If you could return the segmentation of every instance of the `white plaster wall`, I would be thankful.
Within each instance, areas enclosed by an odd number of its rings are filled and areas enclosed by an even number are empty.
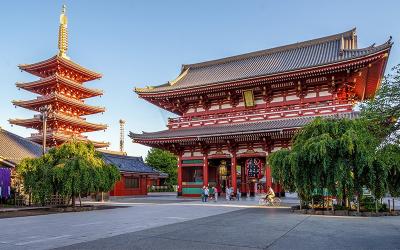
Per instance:
[[[187,112],[188,113],[194,113],[195,111],[195,109],[193,108],[189,108]]]
[[[264,100],[262,99],[256,99],[255,102],[255,104],[265,104]]]
[[[283,148],[281,147],[275,147],[270,151],[275,152],[279,150]]]
[[[237,106],[239,107],[243,107],[244,106],[244,102],[242,101],[241,100]]]
[[[203,156],[201,152],[194,152],[193,156]]]
[[[320,93],[319,91],[319,96],[330,96],[331,94],[327,91],[321,91]]]
[[[286,96],[286,100],[288,101],[293,100],[299,100],[300,98],[298,96],[294,95],[288,95],[290,96]]]
[[[210,107],[209,110],[218,110],[219,109],[219,105],[214,105]]]
[[[274,97],[271,102],[279,102],[283,101],[283,97]]]
[[[316,97],[316,93],[315,92],[311,92],[309,93],[304,97],[307,98],[315,98]]]
[[[221,107],[222,109],[231,108],[231,105],[229,104],[222,104]]]

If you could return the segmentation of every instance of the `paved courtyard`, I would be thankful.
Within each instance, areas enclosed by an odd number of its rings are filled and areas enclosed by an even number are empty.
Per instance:
[[[128,206],[124,208],[86,212],[45,215],[41,216],[0,219],[0,249],[48,249],[61,247],[65,249],[268,249],[400,249],[400,217],[379,217],[375,218],[355,217],[332,217],[301,215],[293,214],[286,208],[257,208],[255,200],[232,202],[221,201],[217,203],[212,202],[204,204],[196,200],[177,200],[173,197],[161,196],[160,197],[134,198],[115,201],[111,204]]]

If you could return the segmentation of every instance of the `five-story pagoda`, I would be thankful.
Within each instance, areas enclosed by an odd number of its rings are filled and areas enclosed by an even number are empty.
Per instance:
[[[47,146],[57,146],[72,138],[83,141],[88,141],[87,137],[81,133],[104,130],[108,127],[104,124],[98,124],[87,122],[83,116],[99,113],[105,111],[104,107],[91,106],[84,103],[84,99],[102,95],[102,90],[88,88],[83,86],[83,83],[89,81],[102,78],[101,74],[89,70],[73,62],[66,54],[68,46],[67,18],[64,4],[60,18],[58,47],[59,51],[57,55],[38,63],[19,65],[20,69],[41,78],[36,81],[25,83],[16,83],[17,87],[39,95],[36,99],[24,101],[13,101],[13,105],[36,111],[42,112],[48,111],[47,120],[44,124],[42,120],[43,115],[38,114],[30,119],[12,119],[8,121],[13,124],[29,128],[37,129],[39,132],[30,135],[29,139],[35,142],[42,144],[45,137]],[[96,147],[107,147],[109,143],[92,141]],[[45,133],[43,133],[43,126],[46,126]]]

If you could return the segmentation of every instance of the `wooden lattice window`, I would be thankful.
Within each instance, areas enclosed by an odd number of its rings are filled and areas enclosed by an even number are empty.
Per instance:
[[[125,188],[139,188],[139,178],[135,177],[128,176],[130,177],[125,177]]]

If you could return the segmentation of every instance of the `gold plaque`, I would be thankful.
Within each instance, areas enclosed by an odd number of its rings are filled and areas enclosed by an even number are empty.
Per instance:
[[[244,90],[243,92],[243,96],[245,107],[251,107],[255,106],[254,99],[254,97],[253,90]]]

